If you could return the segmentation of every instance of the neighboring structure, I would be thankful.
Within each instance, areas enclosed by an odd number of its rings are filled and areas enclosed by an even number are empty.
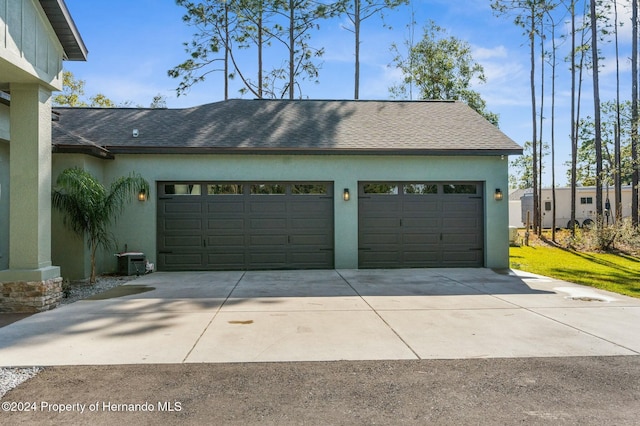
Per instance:
[[[595,223],[597,211],[595,203],[596,197],[596,190],[594,186],[576,188],[576,209],[575,214],[576,226],[588,226]],[[570,187],[556,188],[556,228],[571,228],[571,188]],[[541,200],[542,214],[542,228],[551,228],[553,224],[553,201],[551,188],[543,188]],[[613,187],[603,187],[603,194],[605,223],[614,223],[617,218]],[[621,218],[631,217],[632,187],[628,185],[622,187],[622,202],[620,208]],[[533,212],[533,192],[526,192],[521,197],[521,226],[525,225],[527,211]]]
[[[51,257],[51,92],[62,89],[61,73],[63,60],[86,60],[87,51],[63,0],[0,0],[0,311],[35,311],[46,310],[56,306],[61,294],[61,281],[60,268],[52,264]]]
[[[115,178],[135,171],[151,182],[151,194],[129,206],[113,230],[121,250],[140,251],[161,270],[437,267],[508,267],[508,203],[494,194],[508,191],[508,155],[521,154],[521,148],[464,103],[441,101],[230,100],[186,109],[56,109],[53,125],[54,179],[66,167],[84,167],[108,185]],[[86,277],[89,269],[86,243],[65,230],[58,219],[54,221],[53,256],[66,278]],[[114,253],[102,253],[100,267],[104,272],[117,269]]]
[[[511,189],[509,192],[509,227],[515,227],[520,228],[524,226],[523,221],[526,221],[526,217],[523,218],[522,213],[521,202],[521,198],[526,192],[530,192],[532,189]]]

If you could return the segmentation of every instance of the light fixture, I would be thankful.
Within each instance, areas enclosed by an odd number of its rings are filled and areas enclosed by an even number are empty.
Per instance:
[[[349,190],[348,188],[344,188],[343,195],[343,200],[345,201],[349,201],[350,199],[350,195]]]
[[[147,194],[145,189],[141,189],[138,194],[138,200],[142,202],[146,201],[147,199]]]
[[[500,188],[496,188],[495,191],[494,195],[494,199],[497,201],[501,201],[503,198],[503,194]]]

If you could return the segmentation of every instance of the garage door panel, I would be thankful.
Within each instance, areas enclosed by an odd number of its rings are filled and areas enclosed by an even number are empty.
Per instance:
[[[268,269],[275,268],[284,268],[287,263],[287,256],[286,252],[281,252],[275,253],[271,251],[264,252],[253,252],[249,254],[249,261],[250,269],[259,269],[264,268]]]
[[[310,233],[306,234],[302,234],[294,235],[290,236],[288,243],[295,246],[309,245],[314,246],[321,248],[332,248],[332,238],[325,234],[317,234]]]
[[[366,234],[360,237],[360,247],[369,247],[375,244],[380,245],[398,244],[401,242],[402,236],[395,232],[386,233]]]
[[[217,219],[209,219],[207,222],[207,229],[211,231],[220,231],[233,232],[242,231],[244,228],[244,219],[240,218],[219,218]]]
[[[201,235],[189,236],[179,235],[181,236],[166,236],[163,240],[163,246],[166,247],[191,248],[200,248],[202,244],[202,240],[200,236]]]
[[[203,258],[201,253],[193,253],[173,254],[169,253],[160,255],[164,258],[164,263],[168,268],[177,267],[183,267],[185,264],[194,268],[200,268],[203,263]]]
[[[443,201],[443,208],[452,215],[458,217],[473,216],[477,215],[480,211],[482,205],[479,199],[472,198],[468,198],[455,201]]]
[[[262,235],[251,235],[249,238],[248,245],[249,247],[258,246],[285,246],[288,242],[288,236],[280,234],[272,233],[266,233]]]
[[[452,209],[449,217],[456,218],[471,218],[476,219],[483,216],[482,212],[482,208],[478,206],[474,206],[470,204],[465,208],[457,209]]]
[[[466,210],[453,210],[447,215],[446,219],[453,220],[465,220],[469,219],[471,220],[475,220],[481,212],[479,210],[467,208]],[[444,210],[447,211],[449,210]]]
[[[403,260],[408,267],[436,267],[440,265],[440,253],[437,251],[420,251],[416,252],[405,252]]]
[[[444,267],[455,266],[476,267],[478,263],[482,261],[482,251],[444,251],[442,254],[443,258],[442,263]]]
[[[225,269],[229,267],[229,265],[235,265],[239,269],[243,269],[245,262],[245,257],[244,253],[209,253],[207,256],[207,260],[206,264],[215,268],[221,268]]]
[[[261,218],[259,219],[250,219],[249,222],[250,229],[253,231],[259,230],[271,232],[276,233],[281,231],[285,231],[287,227],[287,222],[286,218]]]
[[[330,226],[332,222],[329,218],[324,217],[322,218],[293,219],[290,222],[291,230],[297,232],[302,232],[310,230],[325,230]]]
[[[427,221],[435,221],[440,220],[442,214],[438,211],[421,211],[417,209],[413,211],[408,211],[403,209],[402,216],[403,220],[416,219],[421,219]]]
[[[169,200],[164,200],[166,201],[160,204],[165,215],[200,215],[202,212],[202,206],[200,202],[185,202],[175,203],[165,202]]]
[[[328,213],[332,214],[333,212],[330,203],[324,202],[322,201],[329,199],[325,197],[316,197],[307,199],[306,196],[300,196],[305,198],[304,200],[300,201],[292,199],[289,210],[292,216],[296,217],[297,216],[305,217],[310,216],[312,217],[317,216],[322,216]]]
[[[397,196],[377,196],[366,198],[360,198],[360,209],[365,217],[369,216],[374,217],[396,216],[402,207],[397,204]]]
[[[263,199],[250,199],[249,210],[251,214],[263,215],[278,214],[285,214],[287,210],[286,205],[285,199],[274,201]],[[255,196],[258,197],[266,197],[270,198],[274,197],[281,198],[285,197],[282,195],[276,195],[270,196]]]
[[[238,200],[234,197],[233,201],[227,201],[219,200],[216,202],[207,202],[206,210],[209,215],[215,215],[227,213],[228,214],[243,214],[245,210],[245,204],[243,200]]]
[[[359,263],[361,263],[360,267],[365,268],[392,268],[397,267],[397,265],[400,261],[400,257],[398,251],[381,251],[359,251]]]
[[[164,231],[202,231],[202,219],[164,219]]]
[[[415,229],[435,230],[434,232],[442,228],[442,221],[440,217],[435,218],[425,217],[417,218],[404,216],[401,225],[405,233],[406,232],[411,232]]]
[[[474,217],[448,217],[443,219],[443,229],[452,230],[458,230],[462,228],[467,229],[476,229],[478,226],[478,220]]]
[[[442,242],[443,245],[453,244],[457,244],[475,248],[481,247],[482,243],[482,239],[478,236],[472,235],[465,233],[448,233],[444,234],[443,233]]]
[[[213,248],[220,247],[225,248],[240,247],[244,247],[245,241],[244,235],[210,235],[206,237],[206,241],[207,247]]]
[[[415,244],[424,245],[434,245],[436,246],[440,244],[440,234],[428,233],[412,233],[408,234],[403,234],[401,240],[404,245],[417,245]]]
[[[411,215],[415,216],[438,217],[440,216],[441,207],[439,201],[430,201],[425,198],[421,197],[417,197],[413,200],[407,200],[408,197],[405,197],[403,205],[403,212],[405,217]]]
[[[361,223],[364,228],[369,229],[381,229],[386,228],[393,229],[397,229],[399,225],[399,219],[394,217],[386,218],[373,218],[369,217],[367,218],[363,218]]]

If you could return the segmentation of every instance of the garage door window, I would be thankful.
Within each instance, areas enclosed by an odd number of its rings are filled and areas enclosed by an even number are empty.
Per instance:
[[[286,186],[281,184],[252,184],[250,187],[250,195],[284,195],[286,191]]]
[[[207,195],[242,195],[243,191],[243,186],[239,184],[208,184],[207,187]]]
[[[201,195],[201,184],[164,184],[164,194],[169,195]]]
[[[473,184],[446,184],[443,186],[444,194],[477,194],[477,185]]]
[[[293,184],[291,187],[291,191],[292,195],[327,195],[328,193],[327,184]]]
[[[403,185],[404,194],[413,195],[417,195],[436,194],[438,193],[438,189],[437,185],[433,184],[413,183],[408,183]]]
[[[383,183],[369,183],[364,185],[363,190],[365,194],[391,195],[398,195],[398,185],[395,185]]]

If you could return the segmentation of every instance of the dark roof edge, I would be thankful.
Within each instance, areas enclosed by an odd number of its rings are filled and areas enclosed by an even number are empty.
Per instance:
[[[213,154],[221,155],[226,154],[295,155],[386,155],[409,156],[458,156],[462,155],[471,156],[522,155],[522,149],[482,149],[460,150],[398,149],[342,149],[320,148],[233,148],[207,147],[127,147],[109,146],[107,151],[113,154]]]
[[[95,146],[85,145],[52,145],[52,153],[72,153],[85,154],[93,156],[102,159],[107,159],[111,160],[115,158],[113,154],[106,150]]]
[[[244,101],[248,100],[253,101],[283,102],[284,103],[293,101],[302,103],[309,102],[337,102],[370,103],[382,102],[385,103],[464,103],[453,99],[413,99],[409,100],[405,99],[360,99],[338,98],[321,99],[313,98],[296,99],[278,98],[255,98],[251,99],[241,98],[231,98],[227,100],[237,100]]]
[[[64,0],[40,0],[40,4],[48,18],[65,52],[66,60],[75,61],[87,61],[88,50],[72,17],[66,5]]]

